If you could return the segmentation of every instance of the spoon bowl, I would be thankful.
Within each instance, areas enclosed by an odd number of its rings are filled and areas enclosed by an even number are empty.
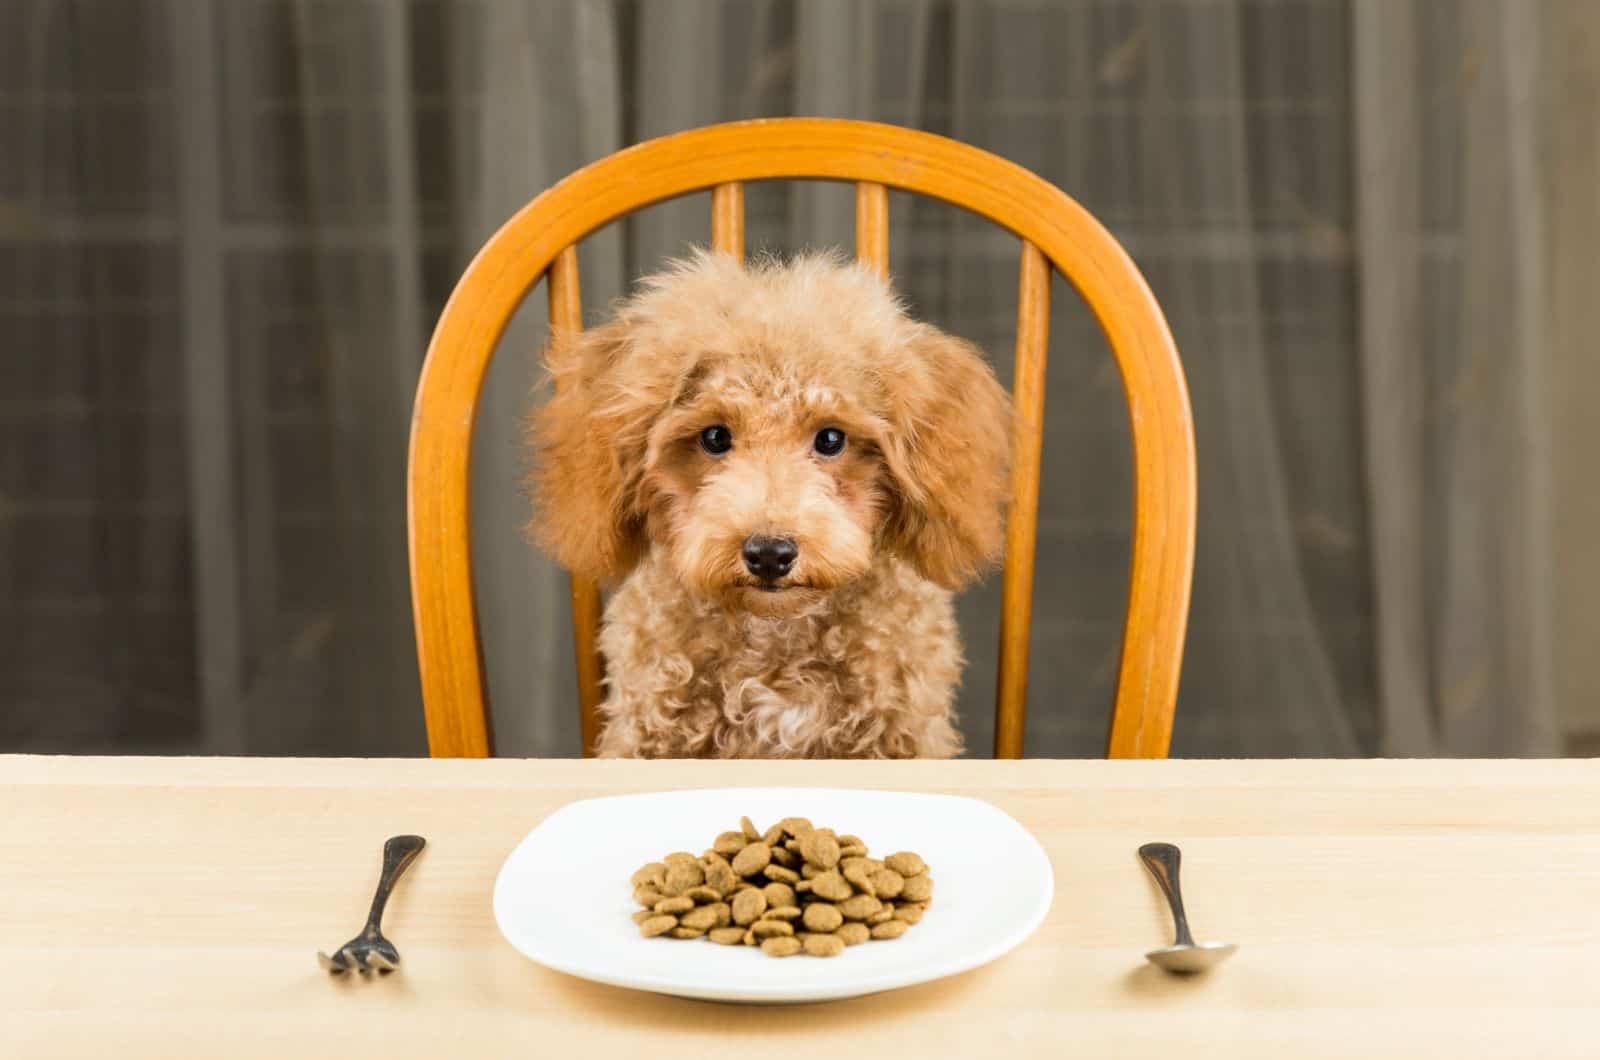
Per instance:
[[[1175,945],[1150,951],[1145,954],[1147,959],[1168,972],[1183,974],[1192,974],[1206,971],[1225,960],[1237,950],[1236,944],[1223,942],[1208,942],[1188,945]]]

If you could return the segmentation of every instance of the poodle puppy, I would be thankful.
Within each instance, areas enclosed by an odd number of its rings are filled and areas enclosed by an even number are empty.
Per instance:
[[[867,269],[827,255],[743,265],[730,256],[698,252],[646,280],[603,327],[554,337],[546,356],[555,394],[532,416],[534,537],[561,565],[611,587],[599,640],[607,671],[600,754],[615,757],[952,757],[962,748],[951,705],[962,662],[951,593],[983,571],[1001,552],[1012,418],[1010,400],[977,347],[909,318],[889,286]]]

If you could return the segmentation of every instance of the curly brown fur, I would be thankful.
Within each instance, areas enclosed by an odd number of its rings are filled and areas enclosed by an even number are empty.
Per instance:
[[[556,392],[532,419],[536,539],[568,569],[617,587],[606,607],[601,643],[608,669],[601,754],[661,757],[950,757],[961,750],[950,702],[962,665],[950,594],[986,568],[1001,550],[1011,419],[1009,400],[976,347],[908,317],[888,286],[866,269],[817,256],[745,267],[729,257],[700,252],[647,280],[604,327],[554,340],[546,358]],[[786,574],[758,576],[741,553],[751,537],[786,538],[798,551]],[[844,432],[844,451],[828,456],[816,440],[825,427]],[[726,452],[702,441],[708,427],[725,427]]]

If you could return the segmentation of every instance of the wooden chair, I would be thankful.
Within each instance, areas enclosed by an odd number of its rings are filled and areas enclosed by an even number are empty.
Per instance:
[[[648,141],[587,166],[544,192],[510,219],[479,252],[457,285],[436,327],[419,382],[411,440],[408,479],[410,561],[418,652],[430,749],[434,756],[485,757],[492,748],[471,567],[468,492],[473,427],[480,389],[494,348],[516,307],[541,276],[546,278],[552,328],[582,327],[576,242],[625,213],[680,195],[711,188],[711,240],[717,250],[743,254],[743,182],[774,179],[855,181],[858,257],[887,272],[888,187],[935,197],[968,209],[1008,229],[1021,239],[1019,309],[1014,391],[1018,415],[1004,573],[995,755],[1011,759],[1022,755],[1052,266],[1078,289],[1104,329],[1121,372],[1130,414],[1135,476],[1134,530],[1128,611],[1108,748],[1110,757],[1166,757],[1186,628],[1194,556],[1196,473],[1190,407],[1181,364],[1161,311],[1132,261],[1098,221],[1059,189],[1017,165],[971,146],[919,131],[859,121],[795,118],[716,125]],[[603,663],[595,648],[601,603],[596,585],[574,578],[571,589],[584,749],[590,753],[597,733]]]

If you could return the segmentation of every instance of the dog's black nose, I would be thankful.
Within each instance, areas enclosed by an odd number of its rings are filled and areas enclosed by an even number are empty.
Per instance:
[[[792,567],[798,554],[798,549],[793,539],[759,536],[752,536],[746,540],[742,548],[742,556],[749,572],[764,581],[773,582],[787,574]]]

